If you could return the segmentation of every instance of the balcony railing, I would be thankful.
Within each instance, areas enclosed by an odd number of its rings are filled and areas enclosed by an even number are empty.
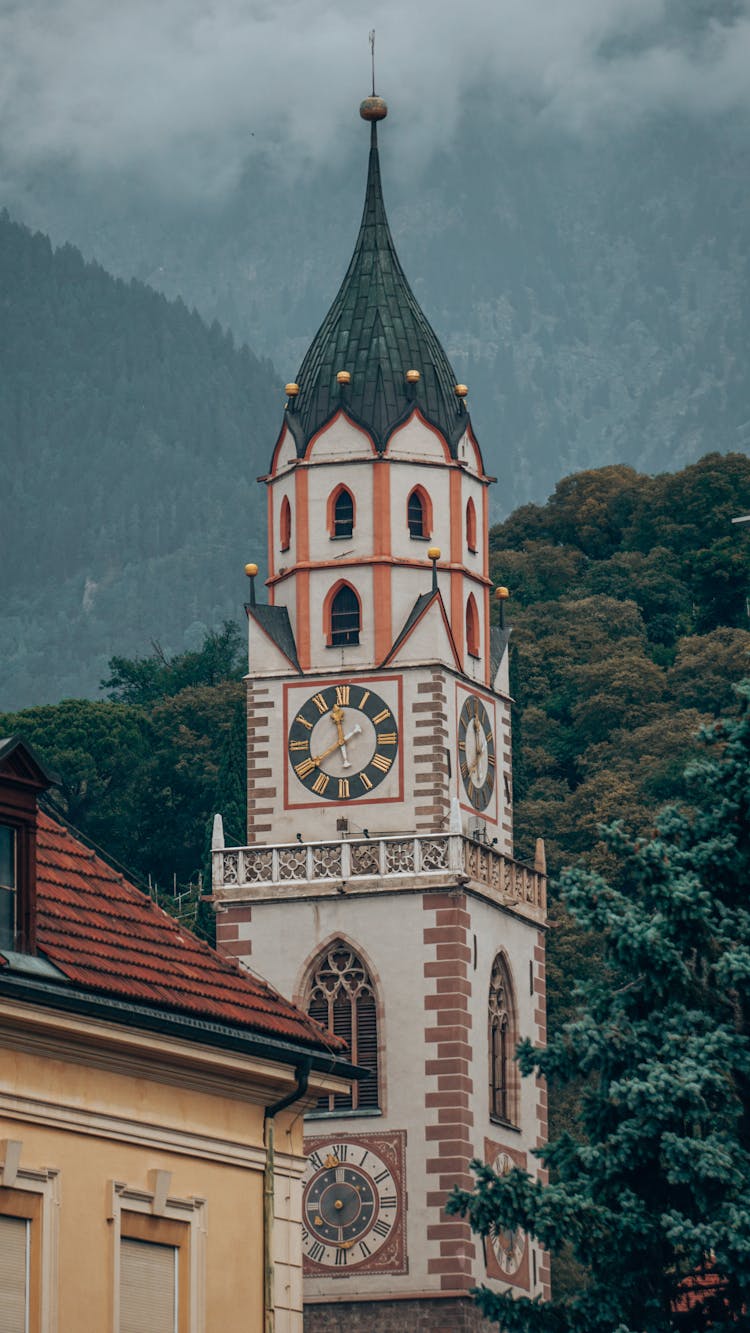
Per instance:
[[[546,882],[544,873],[501,854],[493,847],[458,834],[428,834],[415,837],[393,835],[367,839],[226,848],[213,847],[213,892],[217,902],[283,896],[284,886],[331,888],[344,885],[393,889],[401,883],[418,877],[421,884],[454,886],[473,882],[497,899],[536,919],[543,919],[546,911]]]

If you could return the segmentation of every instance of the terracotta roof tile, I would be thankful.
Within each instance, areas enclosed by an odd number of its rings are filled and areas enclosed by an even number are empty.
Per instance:
[[[197,1015],[300,1044],[346,1055],[346,1042],[324,1030],[262,980],[224,958],[171,917],[41,810],[38,816],[37,853],[37,938],[39,950],[72,982],[82,987],[139,1002]]]

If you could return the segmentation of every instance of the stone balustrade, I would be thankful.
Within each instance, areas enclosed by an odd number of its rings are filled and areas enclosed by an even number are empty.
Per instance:
[[[424,887],[475,885],[491,897],[537,920],[543,920],[546,912],[546,881],[543,873],[502,854],[493,847],[458,834],[428,834],[416,836],[394,835],[359,839],[228,848],[213,847],[213,893],[215,901],[249,901],[283,897],[285,886],[309,892],[382,888],[390,891],[415,879]]]

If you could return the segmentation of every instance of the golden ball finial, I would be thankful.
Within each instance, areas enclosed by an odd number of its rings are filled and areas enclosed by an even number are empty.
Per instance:
[[[495,598],[502,601],[507,600],[510,596],[508,588],[504,586],[500,586],[495,589]]]
[[[250,578],[254,578],[258,573],[258,564],[250,562],[246,564],[244,568],[245,574]]]
[[[295,382],[286,383],[285,392],[288,397],[296,397],[299,393],[299,385]]]
[[[370,122],[382,120],[388,115],[388,109],[386,103],[381,97],[374,94],[364,99],[360,106],[359,111],[361,118]]]
[[[408,369],[405,376],[407,382],[411,384],[415,384],[419,382],[421,376],[419,371],[415,369]]]
[[[346,370],[340,370],[336,376],[337,381],[339,385],[347,385],[351,383],[351,373]]]
[[[465,398],[468,394],[468,387],[464,384],[458,383],[460,384],[456,384],[454,391],[457,397],[461,398]]]
[[[428,558],[432,561],[438,561],[441,556],[441,549],[435,546],[432,546],[428,549],[427,554]]]

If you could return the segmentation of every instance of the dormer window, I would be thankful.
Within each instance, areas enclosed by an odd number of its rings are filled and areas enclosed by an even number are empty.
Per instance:
[[[4,948],[14,950],[16,942],[16,895],[17,873],[16,869],[17,855],[15,828],[5,824],[0,824],[0,949]]]

